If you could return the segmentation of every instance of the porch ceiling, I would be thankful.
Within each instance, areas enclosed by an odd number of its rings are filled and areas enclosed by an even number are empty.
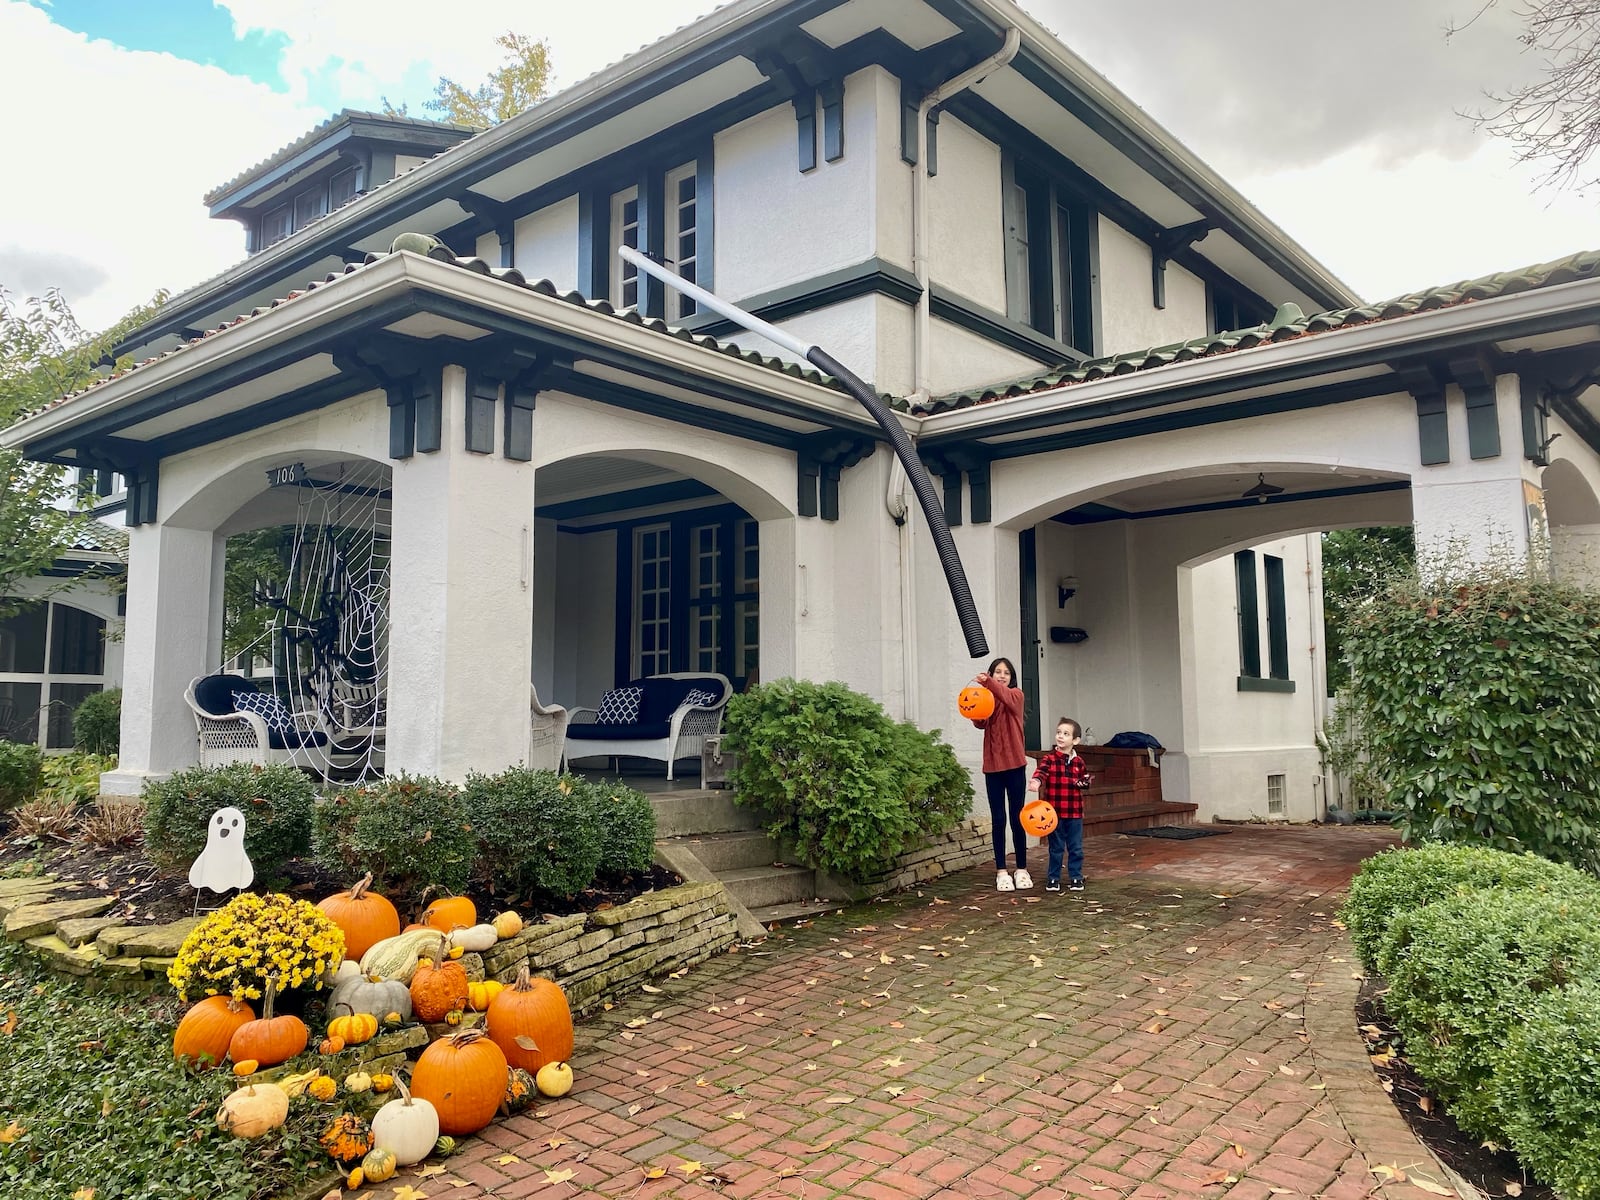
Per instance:
[[[1105,496],[1090,505],[1058,517],[1070,523],[1083,520],[1147,517],[1236,506],[1247,507],[1258,502],[1244,494],[1263,477],[1267,484],[1284,489],[1270,500],[1279,503],[1408,487],[1406,479],[1386,473],[1353,470],[1342,467],[1325,470],[1242,470],[1158,481]]]

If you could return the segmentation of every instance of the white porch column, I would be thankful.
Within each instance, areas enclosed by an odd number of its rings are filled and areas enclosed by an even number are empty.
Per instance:
[[[1591,588],[1600,586],[1600,525],[1565,525],[1552,527],[1550,532],[1552,573],[1564,582]]]
[[[1454,559],[1476,562],[1524,560],[1530,550],[1527,483],[1538,493],[1532,469],[1523,457],[1520,418],[1520,385],[1516,375],[1502,375],[1495,379],[1494,392],[1500,451],[1495,455],[1473,460],[1466,405],[1458,387],[1448,389],[1449,462],[1418,467],[1412,478],[1413,523],[1419,561],[1422,565],[1447,563]]]
[[[448,365],[442,380],[444,424],[441,449],[397,462],[393,469],[392,599],[386,769],[462,781],[470,771],[493,773],[526,760],[529,744],[533,626],[532,539],[535,470],[532,463],[512,461],[496,453],[478,454],[465,449],[465,370]]]
[[[103,795],[137,796],[147,779],[160,778],[198,761],[194,723],[182,695],[192,679],[206,673],[211,633],[214,535],[210,532],[152,524],[130,528],[120,753],[118,770],[101,775],[101,791]]]

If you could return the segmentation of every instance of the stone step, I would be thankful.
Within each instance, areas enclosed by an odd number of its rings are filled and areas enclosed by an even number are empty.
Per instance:
[[[53,935],[58,921],[98,916],[116,904],[116,897],[102,896],[75,900],[49,901],[16,907],[5,918],[4,928],[6,937],[12,940],[22,941],[45,935]]]
[[[815,899],[810,901],[774,905],[752,910],[750,914],[766,928],[778,925],[788,925],[841,910],[847,905],[843,900],[835,901]]]
[[[108,957],[171,958],[176,956],[189,932],[204,918],[201,914],[163,925],[139,926],[123,926],[104,930],[97,936],[96,943],[100,953]]]
[[[725,789],[699,789],[655,793],[648,796],[656,816],[658,839],[685,835],[758,830],[763,824],[760,814],[754,809],[737,807],[733,801],[733,793]]]
[[[814,900],[816,896],[816,875],[812,869],[800,867],[780,867],[766,866],[718,872],[718,877],[728,891],[751,911],[783,904]]]
[[[673,840],[690,848],[705,866],[717,873],[738,869],[762,867],[783,864],[781,849],[761,830],[740,831],[682,836]]]

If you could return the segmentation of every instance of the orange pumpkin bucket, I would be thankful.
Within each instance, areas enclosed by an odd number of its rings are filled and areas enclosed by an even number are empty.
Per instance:
[[[987,688],[975,684],[962,689],[958,696],[958,708],[962,716],[972,720],[985,719],[992,715],[995,705],[994,697]]]
[[[1047,837],[1058,826],[1058,816],[1053,805],[1044,800],[1034,800],[1024,805],[1019,815],[1020,823],[1026,833],[1041,838]]]

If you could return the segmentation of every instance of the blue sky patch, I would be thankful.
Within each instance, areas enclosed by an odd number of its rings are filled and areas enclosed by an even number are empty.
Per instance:
[[[198,64],[213,66],[281,92],[288,90],[279,65],[288,40],[282,33],[251,31],[241,38],[235,37],[231,16],[208,0],[165,0],[158,4],[131,4],[123,0],[33,0],[58,26],[133,50],[167,53]]]

